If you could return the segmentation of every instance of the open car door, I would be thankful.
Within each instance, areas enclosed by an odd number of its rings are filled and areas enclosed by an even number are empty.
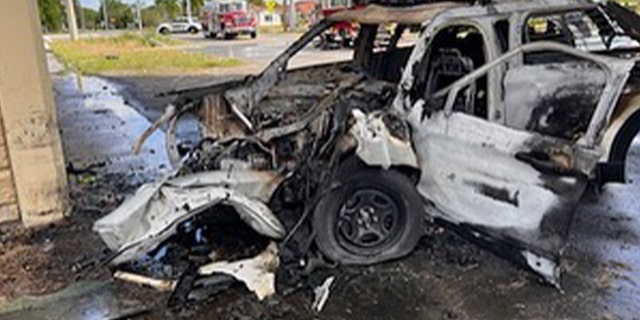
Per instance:
[[[531,268],[553,284],[559,285],[558,259],[564,245],[574,210],[602,153],[598,148],[598,143],[634,62],[589,54],[558,43],[538,42],[520,47],[477,69],[432,96],[412,102],[405,101],[403,106],[412,129],[414,148],[419,159],[422,175],[417,189],[432,204],[430,212],[437,218],[452,224],[478,239],[500,245],[501,250]],[[561,93],[553,91],[546,98],[542,92],[538,97],[538,106],[530,112],[529,120],[522,125],[508,124],[505,116],[498,123],[466,113],[458,106],[465,89],[497,67],[522,53],[541,52],[560,52],[577,58],[581,61],[582,67],[565,66],[571,72],[592,74],[597,92],[587,103],[593,102],[592,107],[585,107],[588,112],[565,109],[573,107],[552,101]],[[512,86],[522,77],[523,71],[540,84],[546,82],[530,70],[512,69],[501,77],[504,90],[516,90]],[[576,129],[570,133],[556,134],[549,126],[563,120],[576,125]],[[502,100],[505,110],[514,109],[525,102],[512,97],[506,92]],[[584,85],[584,77],[572,77],[564,80],[567,87]],[[557,66],[539,67],[553,73]]]

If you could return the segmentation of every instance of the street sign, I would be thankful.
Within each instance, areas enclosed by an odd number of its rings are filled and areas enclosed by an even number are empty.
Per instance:
[[[265,3],[268,11],[271,12],[273,12],[276,7],[277,4],[275,0],[267,0]]]

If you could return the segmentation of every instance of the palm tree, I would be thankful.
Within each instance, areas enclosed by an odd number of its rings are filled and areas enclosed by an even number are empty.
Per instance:
[[[191,0],[191,11],[194,15],[198,15],[199,14],[202,7],[204,6],[205,0]],[[183,7],[184,11],[182,12],[186,12],[186,6],[187,0],[182,0],[183,4]]]
[[[163,12],[164,17],[166,20],[170,20],[176,17],[178,14],[180,10],[180,5],[178,4],[178,0],[155,0],[155,4],[158,9],[162,12]]]

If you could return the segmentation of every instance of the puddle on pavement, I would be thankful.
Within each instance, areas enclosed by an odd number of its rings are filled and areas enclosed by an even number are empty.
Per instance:
[[[103,282],[83,281],[72,284],[65,289],[49,295],[39,296],[24,296],[6,304],[0,308],[0,319],[25,320],[37,320],[41,319],[52,320],[82,320],[115,319],[139,314],[147,309],[139,302],[121,297],[120,290],[113,282]]]
[[[64,151],[67,162],[75,169],[84,169],[99,166],[105,173],[125,175],[143,181],[148,181],[169,170],[168,160],[165,150],[165,135],[160,129],[150,136],[139,155],[131,154],[132,146],[140,134],[151,125],[150,121],[139,113],[128,100],[124,98],[119,87],[109,81],[95,77],[84,77],[69,73],[65,76],[53,76],[56,97],[58,120],[61,128]]]

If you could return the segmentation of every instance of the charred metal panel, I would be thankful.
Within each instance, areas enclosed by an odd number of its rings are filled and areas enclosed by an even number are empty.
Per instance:
[[[230,170],[188,175],[173,179],[168,178],[154,183],[143,185],[134,196],[128,199],[113,212],[95,222],[93,230],[97,232],[110,249],[117,253],[113,257],[112,263],[117,264],[133,259],[152,250],[175,233],[178,225],[182,222],[217,205],[228,205],[234,208],[240,217],[259,233],[272,238],[280,238],[284,236],[284,227],[265,204],[282,179],[275,172],[264,172]]]
[[[593,172],[602,151],[594,147],[625,83],[633,62],[592,55],[555,43],[539,42],[517,48],[463,77],[448,87],[429,97],[428,103],[413,94],[416,69],[406,71],[399,94],[394,103],[394,110],[406,116],[412,128],[414,145],[420,164],[422,175],[418,188],[422,195],[434,203],[433,215],[447,221],[481,230],[495,238],[508,240],[521,248],[524,260],[551,282],[558,283],[556,263],[564,243],[575,205],[585,189],[588,176]],[[544,82],[528,73],[515,73],[512,78],[506,77],[505,90],[509,93],[511,83],[522,92],[515,92],[508,100],[518,109],[511,122],[516,129],[455,111],[454,103],[462,90],[487,73],[519,54],[543,50],[563,52],[588,61],[601,71],[601,76],[589,69],[577,69],[577,73],[591,83],[597,100],[581,99],[587,112],[557,113],[554,107],[555,101],[544,100],[545,96],[557,94],[555,83],[562,88],[571,84],[581,88],[583,78],[562,81],[556,78],[543,94],[532,89],[528,101],[523,99],[527,80]],[[564,65],[550,68],[561,79],[565,71],[576,67]],[[422,57],[414,54],[409,63],[414,69]],[[548,133],[566,132],[560,138],[541,134],[536,132]],[[574,131],[581,131],[581,137],[573,139]]]
[[[357,142],[355,154],[367,164],[371,166],[379,166],[388,169],[392,166],[405,166],[418,169],[418,162],[415,154],[412,148],[410,141],[393,136],[380,116],[373,115],[367,116],[360,110],[353,110],[353,117],[356,123],[351,127],[350,132]]]
[[[398,23],[401,24],[420,24],[425,23],[441,12],[455,8],[467,6],[464,3],[448,2],[442,2],[406,7],[391,6],[369,5],[362,9],[340,11],[329,16],[327,20],[334,21],[346,21],[364,24]]]
[[[323,20],[313,26],[310,30],[297,40],[272,62],[269,65],[263,72],[254,79],[250,79],[246,85],[229,90],[225,93],[225,97],[233,108],[237,109],[242,114],[248,114],[256,105],[268,92],[272,88],[279,82],[286,69],[289,59],[308,44],[317,36],[334,23],[332,21]]]
[[[420,193],[435,204],[436,209],[432,215],[457,224],[466,224],[482,230],[488,230],[489,234],[509,239],[520,247],[547,257],[550,261],[554,261],[562,249],[575,204],[586,186],[586,179],[579,173],[563,176],[542,172],[527,162],[518,160],[515,154],[535,152],[543,153],[547,150],[533,150],[533,146],[546,145],[543,138],[527,132],[512,129],[461,113],[454,113],[449,116],[440,111],[422,120],[417,113],[409,120],[413,129],[413,141],[423,174],[418,185]]]
[[[240,136],[245,134],[244,126],[236,117],[231,110],[224,99],[221,94],[212,94],[203,98],[203,104],[200,110],[200,117],[202,126],[207,129],[205,133],[206,136],[215,139],[226,138],[234,136]]]

